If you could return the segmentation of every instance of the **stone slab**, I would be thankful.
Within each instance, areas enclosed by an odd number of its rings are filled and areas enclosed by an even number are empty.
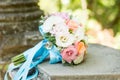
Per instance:
[[[49,60],[45,61],[39,65],[38,65],[40,73],[40,75],[39,75],[37,80],[120,80],[120,52],[117,50],[104,46],[96,44],[89,44],[88,48],[87,52],[88,50],[86,58],[84,62],[78,65],[72,66],[67,66],[60,64],[62,63],[53,64],[49,64],[48,61]]]
[[[32,47],[37,44],[37,43],[41,41],[42,37],[39,32],[40,31],[32,31],[30,32],[18,33],[11,35],[12,34],[8,35],[3,35],[5,36],[1,35],[0,36],[0,62],[3,61],[1,62],[6,62],[10,61],[10,59],[14,56],[19,54]]]

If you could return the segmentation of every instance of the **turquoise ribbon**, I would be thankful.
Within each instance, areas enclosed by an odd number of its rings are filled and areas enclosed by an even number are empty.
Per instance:
[[[20,67],[20,65],[16,66],[15,67],[13,63],[12,62],[9,66],[4,78],[4,80],[9,80],[8,77],[9,74],[15,69],[19,67]]]
[[[45,45],[46,41],[44,40],[39,43],[34,47],[30,50],[28,57],[21,67],[20,68],[16,74],[14,78],[14,80],[20,80],[22,77],[22,80],[26,80],[27,79],[27,75],[30,69],[33,69],[31,68],[36,67],[36,64],[33,64],[33,59],[35,55],[35,54],[39,54],[38,51],[39,51],[44,48],[41,48]],[[44,59],[44,58],[42,55],[43,58],[39,59],[39,61],[43,61]],[[41,53],[40,52],[40,54],[41,54]],[[38,55],[38,57],[39,57],[39,56]],[[46,56],[45,55],[45,57],[46,57]]]
[[[9,74],[7,73],[13,72],[11,71],[17,68],[19,68],[19,69],[13,79],[14,80],[30,80],[34,78],[38,75],[39,71],[38,73],[37,65],[41,63],[49,56],[50,56],[50,60],[49,63],[52,64],[62,61],[62,58],[59,51],[55,45],[49,46],[47,48],[47,45],[51,42],[47,42],[49,41],[45,39],[43,40],[37,44],[37,45],[32,48],[28,50],[23,53],[26,59],[26,61],[22,64],[18,66],[14,66],[13,64],[10,64],[8,70],[5,75],[4,80],[8,80],[7,75]],[[33,75],[28,75],[29,71],[34,68],[35,68],[35,71]],[[41,26],[40,25],[39,29],[43,37],[44,33]]]

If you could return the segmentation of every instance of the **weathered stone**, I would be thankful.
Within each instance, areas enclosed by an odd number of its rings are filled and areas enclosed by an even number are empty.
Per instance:
[[[38,30],[38,26],[39,24],[37,20],[35,21],[31,21],[17,22],[1,22],[0,25],[0,31],[1,35],[10,34],[12,35],[13,34],[25,32],[32,31],[37,31]]]
[[[0,0],[0,7],[5,7],[3,8],[7,7],[16,6],[16,5],[20,7],[26,5],[26,4],[31,5],[29,4],[34,4],[35,3],[36,5],[39,0]]]
[[[20,1],[16,0],[2,0],[0,3],[0,34],[6,35],[7,34],[12,34],[22,32],[37,30],[38,28],[40,17],[43,13],[39,8],[39,6],[37,4],[38,0],[18,0]]]
[[[42,64],[38,65],[39,71],[40,71],[40,75],[38,76],[37,80],[120,80],[120,52],[114,49],[100,45],[96,44],[90,44],[88,47],[88,49],[86,59],[84,62],[78,65],[72,66],[67,66],[63,65],[60,63],[54,64],[50,64],[46,61],[45,60]]]
[[[21,53],[22,52],[31,47],[35,45],[40,39],[38,38],[41,36],[37,34],[39,34],[38,30],[39,22],[41,15],[43,15],[43,11],[40,10],[38,4],[37,4],[39,0],[0,0],[0,62],[3,61],[8,61],[11,57]]]
[[[20,33],[22,34],[18,33],[20,34],[8,35],[3,36],[5,37],[1,37],[0,42],[0,46],[1,44],[0,49],[0,61],[5,61],[10,60],[10,58],[16,55],[21,53],[31,47],[32,47],[42,39],[42,37],[41,37],[39,32],[34,32],[36,31],[32,32]]]
[[[11,13],[7,14],[9,13],[5,14],[5,13],[0,14],[0,21],[3,22],[15,22],[13,21],[17,22],[22,21],[20,22],[29,21],[36,20],[40,19],[41,11],[32,11],[34,12],[30,12],[24,13],[25,12],[20,13],[20,12],[16,14],[17,13]]]
[[[21,12],[28,12],[38,10],[38,7],[36,6],[34,6],[30,8],[28,7],[22,8],[24,7],[19,7],[19,9],[15,7],[16,8],[9,8],[3,9],[5,8],[0,8],[0,13],[8,13],[12,12],[10,13]]]
[[[0,80],[3,80],[3,76],[6,70],[7,69],[2,69],[5,67],[4,65],[8,66],[6,65],[9,64],[5,62],[10,62],[10,58],[23,52],[29,48],[34,46],[35,44],[39,42],[41,38],[38,31],[39,21],[42,14],[43,16],[43,11],[40,10],[38,5],[38,1],[40,0],[0,0]],[[36,31],[38,32],[35,32]]]

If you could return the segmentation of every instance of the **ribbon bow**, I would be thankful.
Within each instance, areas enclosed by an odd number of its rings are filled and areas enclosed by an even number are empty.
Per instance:
[[[8,80],[7,75],[9,74],[7,73],[13,72],[11,71],[17,68],[19,68],[19,69],[15,75],[13,79],[14,80],[29,80],[35,78],[38,74],[39,73],[37,67],[37,65],[41,63],[49,56],[50,56],[50,60],[49,63],[52,64],[62,61],[62,58],[59,51],[55,45],[51,44],[51,42],[50,42],[46,39],[44,39],[32,48],[28,50],[23,53],[26,60],[25,62],[17,66],[16,66],[12,63],[9,65],[8,70],[5,75],[4,80]],[[41,31],[41,33],[43,37],[44,33],[41,26],[39,28],[40,33]],[[34,73],[31,75],[29,75],[30,70],[31,70],[34,69]]]

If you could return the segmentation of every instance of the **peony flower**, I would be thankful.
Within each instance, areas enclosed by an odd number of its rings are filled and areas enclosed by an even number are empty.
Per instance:
[[[57,34],[55,37],[56,39],[56,45],[60,47],[67,47],[71,45],[73,42],[74,44],[74,36],[73,35],[66,32],[66,33]]]
[[[69,31],[68,27],[65,26],[68,26],[64,23],[56,25],[52,28],[52,31],[50,33],[54,35],[60,34],[63,33],[69,32]]]
[[[84,53],[86,49],[84,42],[77,42],[76,41],[75,46],[78,51],[79,55],[81,55],[81,53]]]
[[[70,46],[68,47],[62,51],[61,55],[63,59],[64,60],[69,63],[70,63],[74,60],[76,59],[77,55],[77,51],[75,47],[74,46]]]
[[[73,33],[75,37],[75,41],[79,42],[80,41],[83,39],[84,39],[85,34],[84,33],[84,28],[80,26],[79,26],[77,30]]]
[[[75,21],[71,20],[66,20],[66,24],[68,25],[69,29],[75,31],[78,27],[79,26]]]
[[[64,19],[63,19],[59,16],[51,16],[47,18],[43,24],[43,29],[42,27],[44,33],[45,32],[46,33],[51,31],[53,27],[59,24],[63,24],[64,23]]]

